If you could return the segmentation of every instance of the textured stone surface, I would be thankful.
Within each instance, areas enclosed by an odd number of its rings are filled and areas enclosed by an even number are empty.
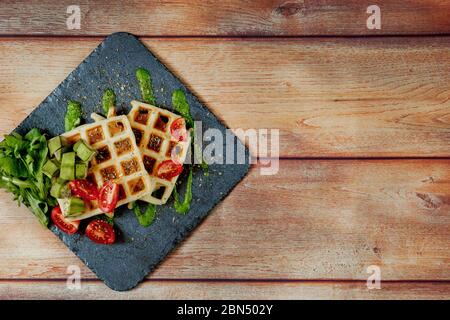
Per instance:
[[[249,168],[248,159],[246,164],[210,165],[208,177],[199,169],[194,170],[193,185],[193,198],[190,212],[184,216],[176,213],[171,199],[166,205],[157,208],[157,219],[148,229],[140,226],[132,211],[123,206],[116,210],[115,228],[118,235],[117,243],[111,246],[97,245],[82,235],[67,236],[52,225],[51,229],[106,285],[115,290],[129,290],[135,286],[182,240],[186,237],[231,190],[245,175]],[[60,134],[64,131],[64,117],[67,101],[71,99],[82,103],[84,112],[84,122],[93,122],[89,117],[91,112],[101,112],[101,98],[105,88],[111,88],[116,92],[117,98],[118,114],[124,114],[130,110],[130,100],[141,98],[139,87],[135,78],[135,69],[142,66],[151,72],[156,99],[158,106],[171,109],[171,95],[173,90],[181,89],[185,92],[194,119],[202,122],[203,129],[216,128],[224,132],[226,128],[159,60],[135,37],[126,33],[116,33],[107,38],[14,130],[22,134],[35,126],[52,136]],[[184,194],[186,175],[180,177],[182,194]],[[240,140],[235,140],[235,144],[241,144]]]

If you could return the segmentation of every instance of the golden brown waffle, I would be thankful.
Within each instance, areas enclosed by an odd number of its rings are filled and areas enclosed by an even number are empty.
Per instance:
[[[96,155],[89,165],[88,175],[87,179],[97,184],[100,188],[106,180],[112,180],[119,184],[119,197],[118,206],[134,201],[153,191],[155,183],[149,177],[142,161],[142,156],[136,143],[134,137],[130,124],[127,117],[123,115],[113,117],[77,127],[73,130],[62,135],[66,142],[70,144],[82,139],[92,148],[96,150]],[[87,218],[102,213],[99,208],[96,201],[91,201],[89,207],[83,215],[72,218],[68,218],[68,220],[78,220]]]
[[[166,203],[172,192],[178,177],[175,177],[170,180],[162,179],[156,176],[156,170],[161,162],[172,159],[172,152],[180,163],[184,163],[190,144],[190,135],[188,134],[187,140],[179,142],[173,139],[170,132],[170,127],[172,122],[182,117],[167,110],[137,101],[131,101],[132,108],[128,115],[129,120],[138,146],[142,154],[144,166],[150,177],[155,183],[153,192],[139,199],[147,202],[160,205]]]

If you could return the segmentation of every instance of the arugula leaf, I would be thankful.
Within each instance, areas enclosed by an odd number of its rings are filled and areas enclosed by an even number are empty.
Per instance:
[[[49,221],[48,217],[46,214],[48,211],[48,207],[47,203],[41,200],[34,195],[30,192],[25,190],[25,194],[27,198],[27,200],[33,212],[43,226],[47,226]]]
[[[30,130],[24,137],[25,140],[32,141],[39,139],[42,136],[39,129],[35,128],[34,128]],[[19,136],[20,138],[20,135]]]
[[[56,200],[48,196],[51,185],[51,180],[42,173],[42,168],[48,157],[48,150],[46,138],[36,127],[27,133],[24,137],[16,133],[5,136],[4,140],[0,142],[0,188],[6,189],[14,195],[14,199],[30,208],[44,226],[48,225],[48,207],[56,205]]]
[[[43,135],[39,138],[40,144],[40,148],[37,150],[36,155],[36,160],[34,169],[36,181],[37,181],[36,185],[37,185],[40,195],[41,198],[45,198],[47,196],[48,192],[46,192],[45,187],[44,178],[45,176],[42,171],[42,168],[46,162],[48,157],[48,149],[46,140],[44,136]]]
[[[134,203],[133,201],[132,207],[137,218],[139,222],[143,227],[147,227],[151,225],[154,221],[156,216],[156,205],[152,204],[148,204],[147,208],[144,213],[143,211],[142,213],[141,209],[138,204],[136,200]]]
[[[0,158],[0,166],[5,173],[10,176],[13,176],[21,178],[26,178],[28,174],[27,168],[24,166],[22,162],[20,162],[13,158],[8,156],[5,156]]]
[[[10,135],[5,137],[5,138],[2,142],[1,148],[4,149],[5,154],[9,155],[13,155],[16,157],[18,157],[21,150],[27,147],[27,142],[22,140],[22,137],[19,135]]]
[[[13,186],[17,187],[21,189],[25,189],[27,188],[31,189],[34,187],[32,183],[29,181],[19,180],[21,179],[11,177],[3,176],[2,176],[0,181],[3,183],[4,183],[5,188],[7,186],[13,187]]]
[[[174,193],[174,207],[177,212],[181,214],[185,214],[190,210],[190,206],[192,199],[192,191],[193,175],[193,171],[191,166],[187,182],[186,191],[185,196],[183,202],[180,202],[178,193],[175,186],[173,191]]]

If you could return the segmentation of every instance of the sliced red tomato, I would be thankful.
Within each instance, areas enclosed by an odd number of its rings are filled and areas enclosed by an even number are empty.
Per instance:
[[[163,179],[169,180],[176,176],[180,175],[183,169],[183,165],[180,163],[175,163],[174,161],[170,160],[166,160],[162,162],[158,165],[157,172],[157,176]]]
[[[85,232],[89,239],[90,239],[94,242],[101,244],[111,244],[115,242],[115,233],[113,228],[110,224],[103,220],[97,219],[90,222],[86,228]]]
[[[98,199],[99,196],[97,186],[93,183],[85,179],[77,179],[69,182],[69,187],[71,191],[72,194],[85,200],[94,200]]]
[[[62,231],[70,235],[76,233],[78,229],[80,222],[78,221],[69,221],[65,219],[63,215],[59,206],[58,206],[54,208],[53,209],[51,213],[51,219],[54,224]]]
[[[113,212],[116,207],[119,197],[119,185],[116,183],[110,180],[106,181],[105,181],[99,193],[98,203],[99,207],[102,212],[109,213]]]
[[[178,141],[186,141],[187,139],[187,132],[186,128],[185,121],[183,118],[179,118],[172,123],[170,127],[170,131],[173,138]]]

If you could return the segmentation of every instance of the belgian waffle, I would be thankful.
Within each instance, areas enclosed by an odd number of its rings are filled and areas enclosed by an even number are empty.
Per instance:
[[[78,127],[73,130],[62,135],[67,144],[72,144],[82,138],[92,149],[96,150],[96,154],[89,164],[89,167],[87,179],[95,183],[99,188],[106,180],[112,180],[119,184],[119,197],[118,206],[134,201],[153,191],[155,187],[155,182],[151,180],[145,169],[141,154],[134,138],[133,132],[127,117],[123,116],[116,116],[101,120],[94,123],[83,125]],[[102,213],[96,201],[91,201],[86,210],[82,215],[66,219],[70,220],[78,220],[87,218]]]
[[[141,152],[144,166],[148,174],[155,183],[153,191],[139,199],[147,202],[159,205],[166,203],[170,196],[177,180],[178,176],[168,180],[160,178],[156,175],[156,171],[160,163],[166,160],[171,160],[173,154],[180,163],[184,163],[190,144],[190,134],[185,141],[175,141],[171,135],[170,128],[172,122],[182,117],[167,110],[137,101],[131,101],[132,108],[128,115],[128,119],[135,137],[137,145]]]

